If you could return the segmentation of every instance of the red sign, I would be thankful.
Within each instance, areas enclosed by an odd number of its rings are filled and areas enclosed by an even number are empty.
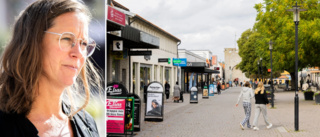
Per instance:
[[[110,6],[108,6],[108,11],[107,20],[111,21],[120,25],[125,26],[125,16],[126,18],[125,14],[115,9]]]
[[[123,134],[125,130],[124,131],[125,119],[125,99],[107,99],[106,102],[107,116],[106,121],[106,125],[107,133],[118,133]]]
[[[212,57],[211,63],[212,62],[211,64],[214,66],[218,65],[217,64],[217,55],[215,55],[213,56]]]
[[[268,69],[268,72],[271,72],[271,69]]]

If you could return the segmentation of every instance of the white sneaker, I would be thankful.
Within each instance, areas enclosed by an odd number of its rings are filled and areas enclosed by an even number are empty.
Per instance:
[[[255,131],[259,130],[259,128],[257,127],[253,127],[254,132]]]
[[[270,129],[272,126],[271,122],[267,127],[267,129]]]
[[[240,122],[240,126],[242,130],[244,130],[243,126]]]

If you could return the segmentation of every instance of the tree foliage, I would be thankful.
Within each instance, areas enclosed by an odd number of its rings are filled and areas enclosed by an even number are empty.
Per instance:
[[[270,66],[270,53],[268,41],[273,40],[273,57],[272,55],[273,63],[273,71],[281,71],[286,70],[291,74],[291,78],[294,78],[295,64],[295,24],[293,20],[293,13],[286,10],[291,9],[294,4],[295,6],[295,1],[287,0],[264,0],[264,3],[259,3],[254,6],[257,12],[256,21],[252,29],[248,29],[247,31],[243,32],[241,38],[237,41],[239,48],[239,54],[242,58],[242,62],[238,66],[243,72],[251,74],[257,74],[258,72],[257,62],[260,57],[263,58],[263,74],[268,76],[267,70]],[[300,69],[309,66],[320,66],[320,59],[319,55],[320,49],[320,2],[317,0],[299,0],[298,3],[301,7],[299,7],[308,10],[300,13],[299,31],[298,38],[298,54],[299,62],[298,68]]]

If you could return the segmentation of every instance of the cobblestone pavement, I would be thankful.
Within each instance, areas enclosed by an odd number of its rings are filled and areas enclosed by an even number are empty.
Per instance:
[[[305,136],[311,137],[319,136],[320,118],[320,106],[315,104],[315,101],[305,101],[303,93],[299,93],[299,132],[294,131],[294,91],[280,91],[275,94],[275,109],[271,109],[269,105],[267,112],[269,120],[273,125],[272,129],[267,129],[261,114],[260,116],[258,126],[261,130],[255,131],[251,129],[245,128],[245,130],[241,130],[239,124],[243,119],[245,117],[243,108],[241,102],[237,108],[235,105],[236,101],[241,89],[240,87],[233,87],[224,91],[219,95],[210,96],[209,99],[202,99],[201,93],[199,96],[199,102],[196,104],[189,104],[189,94],[184,94],[184,103],[175,103],[171,100],[165,100],[164,105],[164,120],[161,122],[156,122],[144,121],[144,111],[145,103],[142,104],[141,121],[141,132],[135,132],[134,137],[211,137],[215,136],[222,137],[231,137],[266,136],[270,137]],[[252,109],[250,121],[253,124],[254,110],[254,99],[252,99]]]

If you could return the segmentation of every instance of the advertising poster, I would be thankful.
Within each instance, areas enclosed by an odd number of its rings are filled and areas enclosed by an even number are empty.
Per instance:
[[[197,97],[198,99],[197,95],[198,97],[197,91],[191,91],[190,94],[190,100],[194,101],[192,100],[197,101],[198,100]]]
[[[209,96],[209,94],[207,86],[204,86],[203,91],[203,97],[204,97],[208,98]]]
[[[133,131],[134,127],[133,124],[134,126],[134,107],[133,109],[134,103],[134,97],[128,97],[130,98],[126,99],[127,103],[126,101],[125,114],[125,130],[128,131]]]
[[[106,127],[107,133],[118,133],[123,134],[125,130],[125,111],[126,103],[125,99],[107,99],[106,102],[106,107],[107,111],[106,118]]]
[[[214,84],[210,84],[209,87],[209,96],[214,96],[214,86],[215,88]]]
[[[161,93],[147,93],[146,111],[146,116],[162,116],[162,100],[163,94]]]

